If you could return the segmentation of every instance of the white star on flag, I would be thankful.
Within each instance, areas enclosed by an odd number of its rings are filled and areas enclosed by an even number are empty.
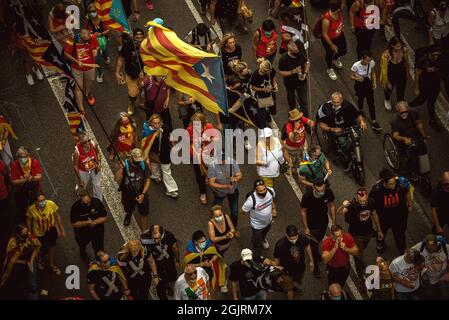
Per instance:
[[[202,63],[201,62],[202,68],[203,66],[204,71],[201,75],[201,77],[203,77],[209,80],[211,83],[212,85],[213,81],[211,80],[216,79],[216,78],[211,75],[209,69],[209,67]]]

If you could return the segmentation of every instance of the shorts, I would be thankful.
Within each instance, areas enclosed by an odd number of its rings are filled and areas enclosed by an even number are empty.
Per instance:
[[[135,79],[131,77],[126,74],[125,77],[126,82],[128,90],[128,96],[134,98],[138,96],[140,91],[140,86],[139,88],[138,82],[139,78],[135,78]]]
[[[72,72],[74,76],[74,78],[82,87],[85,80],[86,81],[94,81],[95,79],[95,68],[92,68],[86,71],[80,71],[73,68],[72,67]]]
[[[47,230],[43,237],[38,237],[38,238],[42,245],[41,250],[42,253],[48,253],[48,249],[51,247],[55,247],[56,245],[56,240],[58,239],[58,235],[56,227],[51,227],[51,228]]]
[[[303,148],[305,147],[297,148],[292,148],[286,145],[286,149],[291,159],[293,164],[293,168],[298,168],[303,158]]]
[[[284,277],[288,292],[294,289],[294,283],[296,282],[300,285],[302,285],[303,278],[304,276],[304,272],[303,272],[298,275],[285,275]]]
[[[139,214],[143,216],[148,216],[149,212],[149,200],[147,195],[144,196],[144,200],[141,204],[137,203],[137,202],[133,196],[130,196],[122,192],[122,202],[124,209],[124,210],[127,214],[131,214],[133,213],[136,206],[137,204],[137,209]]]
[[[273,188],[274,187],[274,183],[276,178],[274,177],[260,177],[265,183],[266,186],[269,187]]]

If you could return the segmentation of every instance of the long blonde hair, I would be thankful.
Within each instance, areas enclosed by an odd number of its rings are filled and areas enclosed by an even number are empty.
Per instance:
[[[246,62],[238,60],[234,60],[230,62],[229,65],[232,71],[242,78],[242,71],[248,68],[248,64]]]
[[[227,44],[229,40],[233,38],[236,42],[237,40],[236,35],[233,33],[228,33],[224,35],[220,45],[220,47],[222,51],[225,50]]]
[[[259,65],[259,72],[261,75],[265,75],[270,73],[272,69],[272,65],[270,61],[265,59],[266,58],[260,58],[256,60]]]

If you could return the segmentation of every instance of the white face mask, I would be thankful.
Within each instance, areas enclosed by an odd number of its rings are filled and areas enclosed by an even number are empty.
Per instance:
[[[287,237],[287,240],[292,244],[296,244],[298,240],[298,238],[297,238],[293,240]]]
[[[220,217],[214,217],[214,220],[217,222],[222,222],[224,218],[223,216],[218,216]]]

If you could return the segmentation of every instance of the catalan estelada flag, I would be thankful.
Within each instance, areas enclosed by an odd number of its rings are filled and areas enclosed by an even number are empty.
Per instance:
[[[143,153],[143,159],[147,159],[150,150],[156,138],[160,134],[160,130],[155,130],[150,127],[148,123],[149,122],[144,122],[143,127],[142,138],[141,145],[141,149]]]
[[[141,57],[145,65],[144,72],[149,75],[161,76],[165,76],[167,85],[181,92],[192,96],[208,110],[214,113],[220,112],[224,114],[228,114],[227,98],[226,93],[222,60],[219,56],[202,51],[179,39],[175,32],[152,21],[146,24],[151,27],[148,32],[147,38],[142,42],[140,50]]]
[[[207,259],[212,259],[212,257],[216,255],[218,258],[212,262],[213,277],[210,282],[213,288],[216,289],[223,286],[225,283],[225,274],[226,264],[223,258],[217,251],[215,247],[211,241],[208,238],[206,241],[206,249],[201,253],[197,250],[195,243],[191,240],[189,240],[184,256],[182,270],[188,264],[202,255],[204,261]]]
[[[29,36],[20,36],[19,40],[19,47],[25,48],[33,60],[37,63],[48,67],[52,67],[54,66],[43,58],[44,53],[46,52],[52,42],[48,40],[33,38]]]
[[[64,107],[67,112],[67,117],[69,124],[70,130],[73,137],[76,141],[78,138],[78,132],[85,131],[85,127],[84,122],[77,103],[74,92],[75,86],[76,84],[74,78],[68,78],[66,83],[65,96]]]
[[[98,14],[98,16],[103,22],[105,26],[106,27],[122,32],[126,30],[124,26],[116,21],[111,17],[111,9],[113,5],[113,0],[95,0],[96,9]]]

